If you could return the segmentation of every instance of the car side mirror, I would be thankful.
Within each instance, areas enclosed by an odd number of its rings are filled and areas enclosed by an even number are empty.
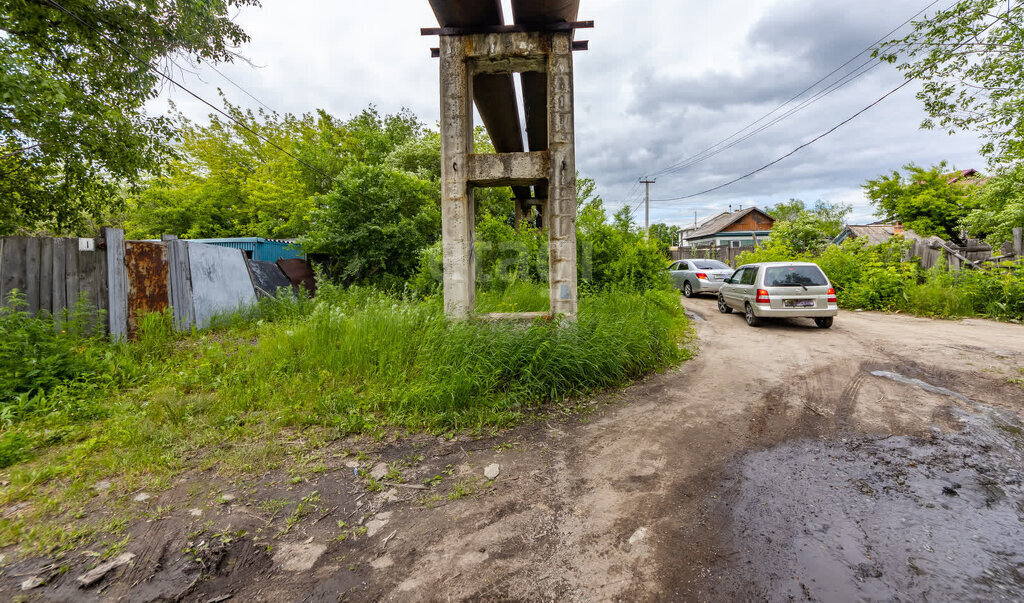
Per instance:
[[[724,282],[727,284],[733,284],[734,282],[734,280],[730,277],[728,278],[726,278]]]

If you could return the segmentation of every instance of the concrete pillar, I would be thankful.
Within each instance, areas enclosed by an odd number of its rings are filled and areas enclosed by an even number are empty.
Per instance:
[[[468,157],[472,150],[473,139],[472,80],[462,38],[455,36],[440,36],[440,64],[442,187],[441,207],[442,211],[443,289],[445,314],[454,318],[465,318],[475,311],[474,201],[472,190],[468,182]]]
[[[548,109],[548,129],[550,164],[548,196],[544,212],[544,221],[549,230],[550,300],[552,313],[574,318],[577,312],[576,220],[573,69],[570,33],[551,33],[551,52],[547,59]]]

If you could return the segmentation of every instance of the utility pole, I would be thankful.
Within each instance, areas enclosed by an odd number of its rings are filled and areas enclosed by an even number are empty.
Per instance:
[[[651,180],[644,179],[639,182],[644,183],[646,188],[645,199],[645,233],[649,231],[649,215],[650,193],[650,185],[655,183],[657,179]]]

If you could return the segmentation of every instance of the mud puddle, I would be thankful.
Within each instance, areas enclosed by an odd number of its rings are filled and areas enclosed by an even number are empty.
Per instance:
[[[930,440],[901,436],[878,438],[858,436],[830,441],[797,440],[741,457],[721,497],[729,508],[722,542],[734,552],[716,574],[732,576],[735,592],[718,595],[809,600],[1020,600],[1024,595],[1024,493],[1024,441],[1020,421],[1011,414],[970,401],[971,410],[949,409],[963,429],[953,434],[934,428]]]

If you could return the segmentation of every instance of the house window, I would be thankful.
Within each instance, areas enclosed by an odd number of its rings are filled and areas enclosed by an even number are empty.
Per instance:
[[[734,239],[731,243],[731,246],[735,248],[737,248],[741,246],[741,241],[735,240]]]

